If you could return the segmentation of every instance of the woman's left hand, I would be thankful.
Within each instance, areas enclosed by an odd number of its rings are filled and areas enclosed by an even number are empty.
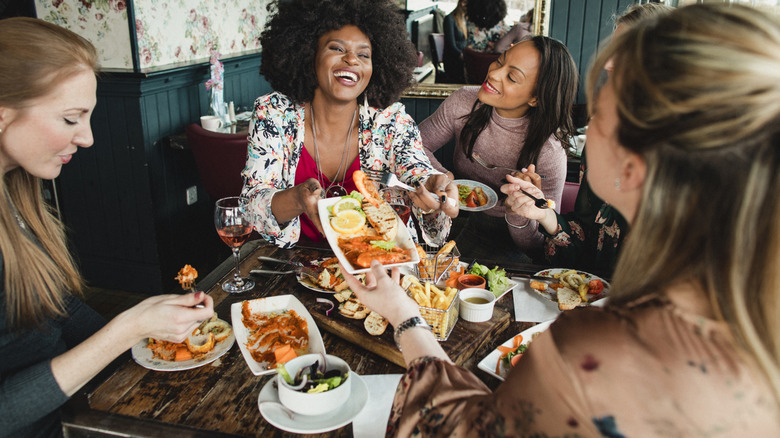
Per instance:
[[[452,218],[457,216],[459,211],[458,202],[458,191],[457,187],[447,175],[441,174],[437,174],[429,177],[424,185],[418,185],[415,192],[409,192],[412,202],[426,214],[430,214],[443,212]]]

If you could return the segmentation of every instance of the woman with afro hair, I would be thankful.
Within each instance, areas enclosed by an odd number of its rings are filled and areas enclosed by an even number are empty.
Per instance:
[[[496,53],[497,51],[495,47],[498,40],[502,37],[510,30],[510,26],[505,23],[504,20],[507,14],[507,5],[505,0],[481,0],[468,2],[466,6],[467,19],[467,47],[475,51]]]
[[[255,229],[269,242],[285,248],[295,245],[302,234],[312,240],[322,240],[322,227],[317,211],[317,201],[323,197],[346,195],[357,188],[352,176],[358,169],[392,172],[402,181],[417,189],[404,194],[420,224],[427,244],[441,244],[448,235],[452,217],[457,216],[457,188],[447,177],[434,169],[424,151],[417,126],[397,100],[404,89],[410,85],[416,61],[415,48],[408,39],[402,16],[396,5],[386,0],[288,0],[272,2],[269,6],[270,18],[261,36],[263,58],[260,71],[275,91],[256,100],[250,129],[247,164],[242,174],[244,181],[242,195],[250,199],[250,207],[255,217]]]

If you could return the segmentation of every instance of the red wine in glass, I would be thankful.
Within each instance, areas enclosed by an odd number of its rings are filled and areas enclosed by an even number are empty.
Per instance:
[[[239,257],[240,248],[250,236],[252,229],[251,218],[248,199],[240,197],[228,197],[220,199],[216,203],[214,217],[215,228],[223,242],[231,247],[236,266],[232,280],[226,281],[222,286],[223,290],[229,293],[238,293],[250,290],[256,285],[251,279],[242,277],[240,272]]]
[[[392,207],[398,215],[402,222],[402,223],[407,224],[409,219],[411,215],[411,210],[409,206],[402,204],[391,204]]]

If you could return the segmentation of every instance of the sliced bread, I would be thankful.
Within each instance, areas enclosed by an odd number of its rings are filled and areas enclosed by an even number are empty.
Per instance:
[[[582,300],[578,292],[571,289],[567,287],[560,287],[557,291],[558,306],[560,310],[570,310],[576,308],[582,301]]]
[[[376,206],[365,200],[362,202],[362,208],[367,220],[377,232],[387,240],[393,240],[396,236],[399,226],[397,216],[393,208],[386,202],[382,201]]]

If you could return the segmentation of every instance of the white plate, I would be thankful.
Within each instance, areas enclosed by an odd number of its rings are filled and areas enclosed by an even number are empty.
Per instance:
[[[371,268],[356,268],[351,265],[338,245],[338,238],[342,236],[332,228],[330,224],[328,208],[340,200],[340,196],[318,200],[318,210],[325,236],[335,255],[348,272],[352,274],[368,272]],[[420,259],[415,247],[415,243],[412,239],[408,229],[405,225],[399,223],[398,231],[394,241],[399,248],[406,250],[410,253],[411,258],[408,262],[383,265],[388,268],[395,266],[413,265],[419,263]],[[396,220],[400,220],[396,213]]]
[[[482,211],[492,209],[497,203],[498,197],[495,191],[490,187],[480,182],[466,179],[457,179],[452,182],[458,185],[464,185],[472,188],[479,187],[483,190],[487,198],[487,204],[477,207],[467,207],[464,203],[459,203],[460,210],[467,211]]]
[[[262,388],[258,397],[258,405],[261,415],[272,425],[282,430],[293,433],[308,434],[325,433],[342,427],[352,422],[366,405],[368,398],[368,390],[366,384],[356,373],[352,372],[350,378],[354,379],[351,385],[351,393],[344,405],[332,412],[320,415],[310,416],[295,414],[293,421],[283,409],[281,405],[273,404],[260,404],[265,402],[272,401],[279,403],[278,391],[275,385],[276,378],[272,377]]]
[[[509,368],[502,364],[498,374],[496,371],[496,367],[501,356],[502,352],[497,349],[495,349],[478,363],[478,368],[495,377],[501,380],[504,380],[509,372]],[[534,334],[544,331],[551,325],[554,320],[544,322],[540,323],[520,333],[523,337],[523,345],[529,344],[532,340]],[[503,343],[502,346],[512,348],[514,336]]]
[[[325,353],[325,349],[321,335],[313,318],[300,301],[291,294],[271,297],[249,300],[250,310],[254,313],[260,313],[281,312],[287,310],[293,310],[307,322],[309,338],[308,353]],[[275,368],[268,369],[267,364],[258,362],[253,358],[246,346],[249,333],[242,320],[242,302],[238,302],[231,305],[231,315],[235,336],[242,354],[250,369],[255,376],[277,372]]]
[[[206,354],[197,358],[185,361],[168,361],[153,357],[152,350],[146,347],[147,340],[142,341],[132,347],[131,352],[133,359],[140,365],[148,369],[159,371],[181,371],[199,367],[211,363],[226,353],[232,347],[235,342],[235,330],[231,330],[230,335],[223,341],[216,343],[214,349]]]
[[[301,285],[313,291],[324,293],[333,294],[335,293],[335,290],[325,289],[318,285],[313,283],[310,277],[299,274],[296,274],[297,280]],[[331,258],[322,258],[307,262],[305,265],[309,267],[319,267],[320,263],[330,259]]]
[[[579,307],[587,306],[595,300],[601,299],[606,296],[610,285],[607,281],[595,275],[582,271],[577,270],[577,273],[584,276],[586,283],[594,279],[598,279],[602,281],[604,285],[603,291],[599,294],[587,294],[586,297],[588,298],[587,302],[580,303]],[[558,303],[556,291],[548,287],[548,288],[542,291],[530,288],[541,296],[553,302]],[[558,274],[566,271],[570,269],[553,268],[540,271],[533,275],[538,276],[553,278],[554,274]]]

